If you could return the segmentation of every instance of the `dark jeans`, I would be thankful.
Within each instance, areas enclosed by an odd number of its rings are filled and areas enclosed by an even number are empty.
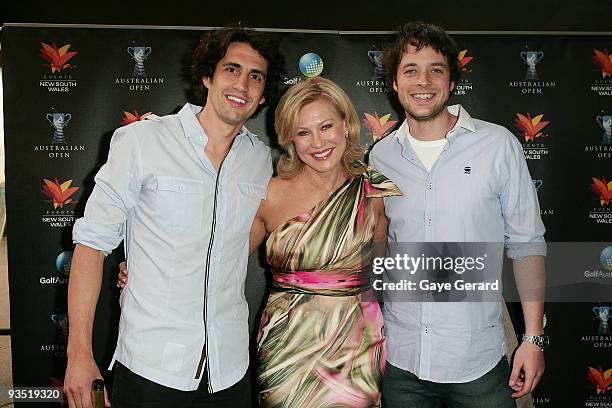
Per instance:
[[[507,384],[509,380],[510,369],[505,355],[494,368],[482,377],[466,383],[438,383],[422,380],[413,374],[393,366],[387,362],[383,382],[383,408],[440,408],[443,402],[448,408],[516,408],[515,400],[511,398],[512,391]]]
[[[182,408],[210,408],[214,407],[241,408],[250,407],[252,394],[250,389],[249,372],[238,383],[227,389],[212,394],[208,393],[206,377],[201,380],[198,390],[194,391],[183,391],[163,386],[142,377],[134,373],[120,363],[115,361],[113,389],[111,400],[113,408],[159,408],[163,407]]]

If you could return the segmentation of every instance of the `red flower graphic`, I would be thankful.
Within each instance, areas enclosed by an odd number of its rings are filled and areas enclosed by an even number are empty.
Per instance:
[[[612,369],[608,369],[605,373],[601,368],[597,369],[588,366],[589,373],[587,375],[588,380],[594,385],[598,394],[603,394],[612,389]]]
[[[68,50],[71,44],[67,44],[58,49],[54,41],[52,45],[49,45],[43,42],[41,43],[42,47],[40,51],[40,56],[49,63],[42,65],[50,67],[52,73],[60,72],[61,70],[69,68],[74,68],[77,66],[66,63],[78,52]]]
[[[72,180],[68,180],[60,184],[56,176],[53,182],[47,179],[43,179],[43,193],[52,199],[54,209],[61,208],[65,205],[70,204],[74,205],[79,201],[74,201],[70,198],[80,187],[70,187]]]
[[[546,126],[551,122],[547,121],[541,121],[543,114],[538,115],[532,118],[529,112],[527,116],[517,113],[517,119],[515,122],[515,126],[523,132],[526,143],[539,137],[543,137],[548,136],[540,132]]]
[[[471,71],[467,69],[466,65],[474,59],[475,58],[470,56],[466,57],[468,51],[467,49],[461,51],[458,56],[459,64],[460,64],[460,68],[462,72],[469,72]]]
[[[135,109],[134,113],[124,111],[124,116],[122,120],[122,125],[127,125],[134,122],[139,121],[152,114],[152,112],[147,112],[141,115],[140,116],[136,110]]]
[[[601,69],[602,77],[604,78],[608,77],[612,77],[612,56],[608,52],[606,48],[603,53],[598,50],[594,50],[594,55],[592,59],[593,64],[597,66],[597,67]]]
[[[374,116],[364,112],[363,125],[372,132],[372,136],[374,141],[382,138],[388,134],[390,130],[398,121],[390,120],[391,114],[387,114],[381,117],[375,112]]]
[[[601,206],[608,205],[612,200],[612,181],[607,182],[605,176],[600,180],[594,177],[592,177],[593,183],[590,187],[597,196],[596,199],[600,200]]]

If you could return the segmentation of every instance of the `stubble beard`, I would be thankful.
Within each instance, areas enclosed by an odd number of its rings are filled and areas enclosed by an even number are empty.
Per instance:
[[[435,105],[430,113],[426,115],[420,115],[410,110],[409,104],[406,104],[405,111],[407,116],[414,120],[418,122],[426,122],[431,121],[438,117],[446,108],[448,104],[450,98],[450,94],[447,99]]]

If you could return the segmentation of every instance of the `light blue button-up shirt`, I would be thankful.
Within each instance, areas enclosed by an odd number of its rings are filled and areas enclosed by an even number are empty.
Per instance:
[[[429,173],[415,153],[407,137],[410,130],[406,121],[394,132],[375,145],[370,156],[372,166],[396,183],[404,195],[395,197],[385,197],[385,211],[389,221],[389,242],[463,242],[500,243],[500,248],[506,245],[506,256],[516,260],[529,255],[546,255],[546,249],[543,237],[545,230],[542,222],[536,193],[529,173],[520,142],[504,127],[472,118],[461,106],[448,107],[449,112],[459,118],[446,137],[448,142]],[[444,383],[461,383],[477,379],[492,369],[506,352],[501,302],[386,302],[384,306],[385,326],[387,338],[387,359],[392,365],[411,372],[425,380]]]
[[[120,299],[122,309],[117,347],[113,359],[120,362],[137,374],[162,385],[181,390],[196,390],[202,377],[202,369],[198,370],[204,350],[209,377],[209,390],[218,391],[233,385],[243,377],[249,364],[248,306],[244,294],[248,255],[248,235],[255,213],[266,192],[273,168],[269,148],[245,128],[240,131],[218,173],[204,151],[208,139],[196,116],[202,107],[186,104],[178,114],[161,117],[154,116],[118,129],[112,139],[108,160],[95,177],[96,185],[87,203],[84,216],[76,222],[73,231],[73,241],[108,253],[125,240],[129,277]]]

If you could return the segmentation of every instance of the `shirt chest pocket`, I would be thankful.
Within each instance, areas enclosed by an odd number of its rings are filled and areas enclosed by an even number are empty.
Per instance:
[[[161,217],[161,223],[171,231],[188,232],[200,232],[202,225],[202,213],[203,207],[204,185],[203,181],[192,179],[167,176],[159,176],[157,180],[157,193],[160,205],[158,210]]]
[[[254,217],[261,202],[266,196],[266,187],[257,184],[242,182],[237,183],[238,198],[235,210],[235,224],[236,232],[243,234],[248,234],[252,225]]]

